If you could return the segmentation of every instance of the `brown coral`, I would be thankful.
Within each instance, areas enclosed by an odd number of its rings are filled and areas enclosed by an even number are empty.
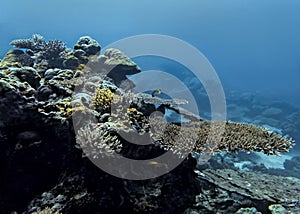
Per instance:
[[[171,150],[178,154],[188,151],[195,141],[196,143],[193,151],[200,153],[210,153],[226,151],[227,152],[235,152],[240,150],[262,152],[269,155],[279,155],[279,152],[287,152],[292,145],[293,140],[286,138],[274,133],[270,132],[263,128],[256,126],[242,123],[224,122],[216,122],[204,121],[194,122],[180,126],[173,124],[167,124],[157,118],[151,120],[152,128],[152,135],[154,141],[158,141],[161,146],[167,150]],[[209,142],[208,137],[217,135],[220,133],[210,133],[213,132],[219,132],[224,124],[225,126],[225,130],[221,137],[220,142]],[[210,128],[214,125],[214,129]]]

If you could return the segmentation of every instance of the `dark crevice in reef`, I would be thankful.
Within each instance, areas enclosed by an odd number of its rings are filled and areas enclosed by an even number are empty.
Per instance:
[[[65,153],[66,155],[66,149],[59,145],[64,145],[63,139],[53,138],[53,133],[49,132],[49,130],[43,130],[39,127],[35,127],[31,123],[26,126],[20,127],[14,127],[14,129],[6,130],[5,133],[10,133],[5,142],[2,142],[0,148],[3,167],[2,182],[0,182],[0,193],[2,208],[6,208],[6,212],[15,210],[20,211],[27,209],[28,204],[36,195],[41,194],[44,190],[52,187],[56,184],[62,169],[62,158]],[[17,133],[29,134],[33,134],[33,136],[29,136],[29,138],[21,141]],[[35,138],[30,140],[30,137]]]

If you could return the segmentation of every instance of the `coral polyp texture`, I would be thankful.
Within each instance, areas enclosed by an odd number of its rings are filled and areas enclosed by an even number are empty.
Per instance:
[[[117,136],[107,130],[107,128],[105,125],[90,124],[78,130],[77,139],[78,148],[82,149],[84,151],[84,155],[95,159],[98,158],[107,156],[111,156],[116,152],[120,152],[122,146]]]
[[[195,144],[194,151],[200,153],[211,151],[211,155],[217,152],[236,152],[241,150],[243,151],[262,152],[269,155],[279,155],[279,152],[287,152],[293,146],[293,139],[284,137],[257,126],[242,123],[224,122],[213,122],[205,121],[193,122],[184,126],[180,126],[173,124],[167,124],[160,120],[153,119],[152,122],[152,126],[155,127],[154,135],[154,139],[156,139],[162,147],[180,154],[190,147],[193,143]],[[223,126],[225,127],[224,134],[223,132],[218,142],[210,142],[209,135],[218,135]]]
[[[97,108],[98,106],[101,110],[106,111],[110,109],[111,105],[112,102],[115,95],[114,94],[109,88],[98,88],[94,96],[94,102]]]
[[[265,213],[278,209],[296,213],[299,209],[299,179],[283,178],[269,175],[261,176],[227,170],[208,169],[196,172],[197,162],[195,155],[212,157],[211,163],[216,163],[221,152],[230,153],[239,151],[260,152],[271,155],[287,152],[293,145],[292,139],[269,131],[261,127],[242,123],[209,121],[203,119],[184,108],[188,101],[184,99],[164,99],[160,97],[160,89],[155,90],[152,94],[133,92],[134,83],[126,76],[140,73],[141,69],[124,53],[116,49],[107,49],[102,52],[101,47],[96,40],[88,36],[81,37],[72,50],[59,40],[46,40],[36,33],[31,39],[14,40],[11,44],[16,48],[9,51],[0,62],[0,155],[2,172],[0,186],[0,213],[167,213],[217,213],[240,213],[249,210]],[[180,166],[160,177],[142,181],[124,180],[105,173],[94,165],[90,159],[96,162],[121,156],[138,160],[146,160],[160,156],[170,150],[174,158],[183,157]],[[299,158],[286,161],[285,166],[299,176]],[[167,121],[168,112],[174,112],[185,120],[172,123]],[[158,161],[150,161],[151,166],[169,168],[165,164]],[[269,188],[273,183],[280,187],[280,183],[284,183],[277,195],[276,188]],[[136,172],[134,167],[129,167],[130,173]],[[273,110],[264,114],[268,115],[277,113]],[[142,145],[136,144],[131,141],[147,143]]]
[[[16,47],[16,48],[27,49],[34,52],[44,51],[45,45],[46,47],[46,43],[44,40],[43,36],[42,36],[38,34],[34,34],[31,39],[21,39],[13,40],[10,44]]]

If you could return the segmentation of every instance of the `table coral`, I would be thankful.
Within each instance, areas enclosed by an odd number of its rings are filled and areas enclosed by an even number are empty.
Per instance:
[[[167,124],[161,120],[153,119],[151,124],[155,129],[152,136],[158,141],[160,145],[168,150],[170,149],[180,154],[187,150],[195,142],[196,142],[194,150],[199,153],[208,152],[212,155],[216,152],[236,152],[240,150],[262,152],[269,155],[279,155],[279,152],[287,152],[292,146],[293,140],[268,131],[265,129],[260,127],[242,123],[224,122],[215,122],[205,121],[193,122],[189,124],[185,124],[183,127],[173,124]],[[219,132],[225,123],[225,130],[221,137],[220,142],[208,142],[208,135],[216,135],[219,133],[211,133],[215,131]],[[208,147],[210,151],[207,150]]]

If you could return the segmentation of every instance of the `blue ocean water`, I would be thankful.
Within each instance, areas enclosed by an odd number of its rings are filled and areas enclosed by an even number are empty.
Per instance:
[[[177,37],[197,47],[211,62],[218,74],[223,84],[232,89],[244,91],[257,91],[275,99],[279,99],[300,105],[300,22],[300,2],[296,0],[283,1],[277,0],[258,1],[260,0],[249,1],[233,0],[223,1],[195,0],[181,1],[163,0],[144,1],[132,0],[128,1],[116,0],[108,1],[90,0],[40,1],[30,0],[24,1],[12,0],[2,2],[0,12],[0,31],[1,35],[0,46],[0,56],[4,55],[6,51],[10,49],[9,43],[12,39],[23,38],[30,38],[33,33],[38,33],[49,39],[59,39],[67,43],[71,48],[81,35],[89,35],[94,38],[103,46],[128,36],[147,33],[164,34]]]
[[[279,122],[290,116],[288,123],[298,122],[292,114],[298,111],[290,106],[284,108],[285,103],[300,107],[300,15],[299,11],[300,2],[296,0],[283,1],[279,0],[253,1],[230,0],[226,1],[193,0],[183,1],[163,0],[144,1],[132,0],[128,1],[116,0],[108,1],[90,0],[40,1],[30,0],[24,1],[12,0],[1,3],[0,16],[0,53],[1,59],[7,51],[12,48],[8,43],[14,39],[29,38],[36,33],[43,35],[47,39],[58,39],[64,41],[68,47],[72,47],[80,36],[87,35],[91,36],[104,46],[123,38],[141,34],[161,34],[176,37],[189,43],[200,50],[207,58],[215,69],[224,87],[227,100],[228,114],[229,119],[254,123],[271,126],[278,129],[282,128]],[[183,70],[175,65],[158,60],[148,61],[137,59],[137,63],[144,70],[151,68],[150,64],[155,64],[160,69],[180,74]],[[199,102],[203,114],[208,113],[200,116],[209,118],[209,104],[207,97],[203,96],[203,102]],[[196,94],[202,93],[199,83],[186,77],[187,84],[191,86]],[[272,108],[270,112],[265,112],[263,119],[257,116],[268,109],[264,108]],[[252,102],[251,108],[248,103]]]

